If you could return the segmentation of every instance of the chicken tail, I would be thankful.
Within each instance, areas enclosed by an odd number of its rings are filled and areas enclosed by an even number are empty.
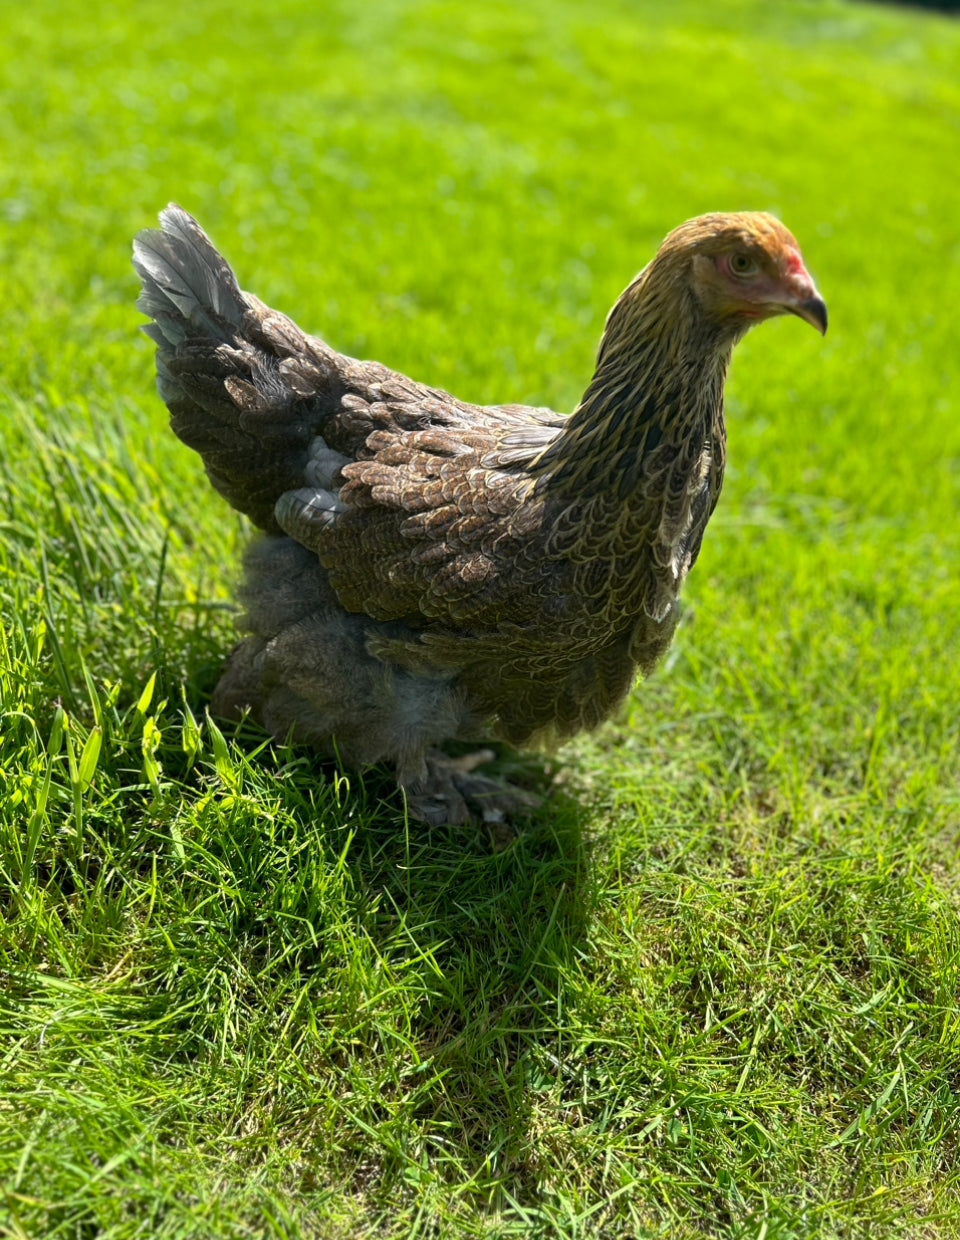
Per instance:
[[[248,307],[232,270],[193,218],[176,204],[170,204],[160,214],[161,230],[140,230],[133,242],[133,264],[143,283],[136,307],[155,321],[142,329],[165,352],[181,343],[198,330],[223,343],[233,343]]]
[[[161,229],[140,231],[133,242],[133,264],[143,284],[136,306],[153,320],[142,329],[156,344],[157,387],[171,414],[171,427],[182,441],[200,453],[212,485],[236,508],[268,532],[279,532],[273,507],[283,493],[302,486],[311,443],[331,401],[338,404],[340,392],[339,355],[318,339],[306,336],[292,321],[241,291],[233,272],[192,216],[173,203],[160,214]]]

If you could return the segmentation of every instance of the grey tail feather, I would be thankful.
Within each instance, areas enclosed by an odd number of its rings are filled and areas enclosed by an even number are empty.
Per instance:
[[[235,338],[248,306],[231,269],[196,221],[178,205],[171,203],[160,214],[161,230],[146,229],[137,233],[133,243],[133,264],[142,281],[142,290],[137,302],[138,309],[155,320],[143,329],[160,347],[175,346],[188,335],[187,325],[216,339],[226,341]]]

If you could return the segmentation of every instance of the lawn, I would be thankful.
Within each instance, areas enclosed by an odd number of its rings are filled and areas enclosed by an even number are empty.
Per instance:
[[[0,1235],[25,1240],[266,1237],[695,1237],[753,1240],[960,1236],[960,398],[960,25],[943,15],[836,0],[645,0],[231,4],[39,0],[5,9],[0,47],[0,427],[0,901]],[[469,399],[573,406],[586,382],[607,308],[671,226],[706,209],[773,209],[795,233],[831,310],[825,341],[793,318],[762,326],[738,350],[728,388],[729,472],[668,660],[614,722],[554,755],[523,760],[552,793],[502,853],[472,829],[427,830],[407,821],[388,771],[338,772],[302,750],[272,746],[251,726],[218,730],[204,707],[232,638],[231,588],[247,530],[208,487],[198,459],[173,438],[153,386],[152,345],[139,333],[129,241],[172,198],[195,213],[235,265],[242,284],[352,355],[372,356]]]

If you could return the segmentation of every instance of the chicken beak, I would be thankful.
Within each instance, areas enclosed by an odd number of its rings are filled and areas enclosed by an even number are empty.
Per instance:
[[[787,304],[785,308],[805,321],[818,330],[821,335],[825,335],[828,323],[828,314],[826,304],[820,296],[814,291],[814,295]]]

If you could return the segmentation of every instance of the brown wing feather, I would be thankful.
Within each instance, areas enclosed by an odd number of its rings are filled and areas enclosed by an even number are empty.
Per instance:
[[[436,623],[492,627],[506,619],[533,618],[536,600],[523,600],[523,582],[516,577],[518,543],[536,524],[529,509],[519,515],[532,487],[529,477],[485,466],[484,459],[500,445],[505,425],[514,427],[522,415],[466,405],[433,390],[418,403],[408,389],[405,401],[387,406],[382,401],[370,407],[370,421],[378,426],[366,438],[358,461],[343,467],[339,499],[346,509],[324,528],[314,547],[345,607],[384,619],[417,619]],[[500,574],[509,559],[511,572]]]

